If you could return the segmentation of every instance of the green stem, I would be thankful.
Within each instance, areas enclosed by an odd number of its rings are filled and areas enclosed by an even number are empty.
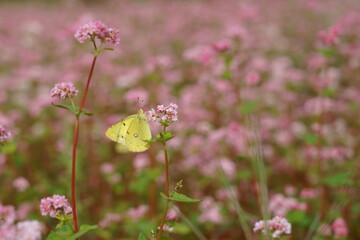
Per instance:
[[[64,213],[63,215],[63,219],[65,220],[63,220],[69,227],[72,231],[73,233],[74,231],[74,229],[73,228],[70,224],[65,215]]]
[[[165,162],[165,178],[166,182],[165,191],[165,195],[168,197],[170,197],[169,190],[169,165],[168,154],[167,149],[166,142],[163,143],[163,147]],[[157,236],[157,240],[160,240],[165,222],[167,214],[169,202],[168,200],[164,209],[163,215],[159,229],[158,235]],[[166,131],[166,126],[164,126],[164,134]]]

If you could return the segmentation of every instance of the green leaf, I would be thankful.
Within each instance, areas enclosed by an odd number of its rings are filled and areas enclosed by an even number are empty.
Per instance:
[[[230,71],[229,70],[225,70],[221,75],[222,78],[228,80],[230,80],[232,77],[232,75]]]
[[[11,155],[15,153],[17,148],[17,146],[16,142],[7,142],[2,145],[1,144],[0,151],[1,152],[5,154],[10,155]]]
[[[140,233],[138,237],[138,240],[147,240],[146,236],[142,233]]]
[[[304,137],[305,142],[308,144],[312,145],[316,144],[318,140],[316,139],[318,139],[316,134],[310,133],[308,135],[307,133]]]
[[[199,199],[195,199],[185,196],[187,195],[182,194],[172,191],[170,194],[171,197],[167,197],[164,193],[160,193],[161,197],[162,197],[169,200],[180,202],[186,202],[190,203],[194,202],[198,202],[203,201]]]
[[[244,155],[240,155],[236,157],[235,156],[235,161],[240,162],[242,162],[248,159],[248,157]]]
[[[323,90],[322,93],[325,97],[329,97],[330,98],[335,97],[336,91],[336,90],[331,88],[327,88]]]
[[[87,233],[88,231],[93,230],[97,228],[97,225],[84,225],[80,226],[80,228],[78,232],[70,237],[66,238],[66,240],[75,240],[80,237]]]
[[[333,50],[330,48],[321,48],[317,50],[318,52],[322,54],[323,57],[328,59],[330,57],[334,54]]]
[[[104,50],[110,50],[111,51],[115,49],[111,48],[104,48]]]
[[[261,100],[255,100],[251,101],[243,101],[240,107],[240,109],[241,113],[245,114],[249,114],[253,113],[256,109],[257,106],[260,101]]]
[[[160,133],[156,135],[156,139],[150,139],[149,142],[160,142],[165,143],[174,137],[171,132],[171,130],[163,132],[160,132]]]
[[[84,109],[82,109],[80,114],[83,114],[87,116],[91,116],[95,114],[93,113],[86,112],[86,110]]]
[[[243,169],[243,170],[237,172],[236,175],[236,179],[239,180],[246,180],[250,179],[251,175],[251,170],[247,169]]]
[[[74,106],[70,105],[62,105],[54,104],[52,103],[53,106],[64,109],[68,110],[74,114],[75,116],[77,113],[77,109],[74,109]]]
[[[346,186],[352,186],[354,183],[352,179],[352,175],[354,175],[350,172],[340,172],[340,173],[327,177],[324,180],[323,178],[323,183],[331,187],[336,187],[345,185]]]
[[[192,231],[191,230],[188,225],[187,225],[183,223],[175,223],[173,227],[174,230],[173,231],[174,233],[184,235],[188,234]]]
[[[360,212],[360,205],[354,205],[352,206],[351,207],[351,212],[355,214],[359,214]]]
[[[287,218],[288,221],[296,225],[302,226],[305,227],[309,226],[311,224],[312,220],[306,216],[306,212],[305,211],[295,210],[297,211],[292,211],[288,213]]]
[[[166,131],[162,133],[161,132],[161,137],[165,142],[173,138],[174,137],[171,132],[172,131]]]
[[[160,139],[152,138],[149,140],[147,141],[150,142],[158,142],[159,140]]]
[[[72,229],[68,226],[70,225],[65,224],[60,227],[60,228],[55,231],[52,231],[47,238],[47,240],[62,240],[66,239],[74,234],[73,233]]]

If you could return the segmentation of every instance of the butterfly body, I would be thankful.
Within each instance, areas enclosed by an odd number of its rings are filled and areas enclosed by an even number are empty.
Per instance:
[[[113,141],[117,142],[127,147],[129,151],[134,152],[141,152],[145,151],[150,147],[150,143],[148,142],[151,138],[151,133],[150,128],[145,115],[142,110],[139,110],[138,114],[131,115],[127,117],[121,121],[115,124],[108,128],[106,132],[106,136]]]

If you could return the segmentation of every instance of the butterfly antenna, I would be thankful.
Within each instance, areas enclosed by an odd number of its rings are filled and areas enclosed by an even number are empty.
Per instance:
[[[147,106],[142,104],[146,101],[144,99],[140,99],[138,96],[137,100],[137,104],[140,109],[141,109],[145,106]]]

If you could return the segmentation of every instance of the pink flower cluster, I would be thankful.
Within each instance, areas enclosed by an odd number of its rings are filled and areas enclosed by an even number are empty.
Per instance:
[[[82,43],[87,40],[95,40],[95,38],[99,39],[102,42],[109,42],[115,45],[117,45],[120,43],[119,30],[115,28],[109,28],[104,24],[100,21],[93,21],[84,25],[77,30],[74,36],[81,43]]]
[[[57,83],[51,91],[51,97],[58,97],[62,99],[72,98],[73,97],[77,95],[79,91],[77,90],[76,89],[73,83],[69,82],[64,82],[60,83]]]
[[[291,225],[287,220],[286,218],[278,216],[276,216],[272,219],[267,221],[262,220],[255,223],[255,225],[253,229],[254,232],[260,232],[265,233],[266,231],[266,226],[272,233],[272,238],[278,238],[282,237],[282,234],[290,234],[291,232]]]
[[[0,126],[0,143],[3,142],[11,137],[11,133],[5,128],[1,125]]]
[[[163,125],[167,126],[174,122],[178,121],[178,113],[177,111],[178,107],[176,104],[172,103],[169,104],[171,105],[164,107],[164,105],[158,105],[156,110],[152,109],[151,110],[147,112],[147,118],[152,121],[161,123]]]
[[[212,197],[206,197],[200,204],[200,209],[202,212],[199,218],[199,222],[202,223],[207,222],[211,222],[215,224],[220,224],[223,220],[223,218],[221,214],[221,210],[219,205],[217,202],[216,203]]]
[[[171,208],[168,212],[166,218],[167,221],[179,221],[180,219],[175,209],[173,208]]]
[[[344,238],[348,236],[348,231],[349,233],[348,227],[345,220],[342,218],[337,218],[333,223],[331,227],[334,232],[334,237],[335,239],[340,238]]]
[[[331,27],[326,31],[321,31],[318,35],[319,38],[324,45],[328,45],[327,46],[336,44],[339,41],[338,36],[340,35],[341,31],[341,29],[339,25],[336,25]]]
[[[43,226],[40,222],[33,220],[31,221],[25,221],[17,223],[16,228],[17,232],[16,233],[16,238],[14,239],[21,240],[40,240],[41,238],[41,232],[43,228]]]
[[[232,44],[230,40],[226,39],[219,41],[215,43],[212,45],[213,49],[217,52],[224,52],[230,49],[230,48]]]
[[[13,206],[5,206],[0,204],[0,240],[41,240],[41,232],[44,226],[40,222],[36,221],[25,221],[14,223],[17,219],[15,209]]]
[[[269,205],[269,210],[275,215],[285,216],[289,211],[294,210],[303,210],[303,211],[307,210],[307,205],[308,204],[299,202],[294,198],[288,198],[281,194],[275,194],[270,198]]]
[[[30,185],[27,179],[23,177],[19,177],[15,179],[12,184],[15,189],[20,192],[22,192],[26,190],[29,186]]]
[[[40,207],[41,213],[43,216],[48,215],[52,217],[67,215],[71,215],[72,213],[72,209],[68,202],[68,200],[63,196],[58,195],[54,195],[51,197],[44,198],[41,200]]]
[[[14,207],[9,205],[5,206],[0,204],[0,226],[5,225],[10,225],[14,223],[16,219],[16,214],[15,209]]]
[[[328,224],[322,224],[318,227],[317,232],[322,236],[331,236],[332,234],[332,232],[335,239],[341,238],[345,238],[348,237],[349,231],[346,221],[342,218],[337,218],[332,224],[330,227]]]
[[[135,208],[131,208],[127,210],[126,215],[132,219],[136,221],[145,216],[149,209],[150,208],[146,205],[141,205]]]

